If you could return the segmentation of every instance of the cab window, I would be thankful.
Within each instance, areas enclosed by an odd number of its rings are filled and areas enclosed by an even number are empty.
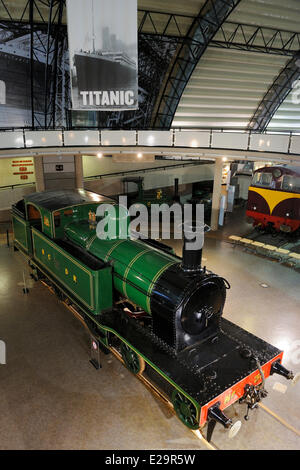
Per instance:
[[[56,228],[60,227],[61,219],[61,217],[60,212],[56,211],[58,212],[54,212],[54,224]]]
[[[272,186],[272,182],[273,178],[271,173],[261,172],[257,173],[255,173],[252,184],[256,186],[266,187],[267,188],[271,188]]]
[[[254,185],[258,185],[260,180],[261,174],[262,173],[255,173],[253,177],[252,184]]]
[[[72,209],[68,209],[64,211],[64,215],[65,217],[69,217],[73,216],[73,211]]]
[[[282,190],[290,192],[294,192],[299,193],[300,191],[300,177],[295,176],[291,175],[284,175],[282,185]]]

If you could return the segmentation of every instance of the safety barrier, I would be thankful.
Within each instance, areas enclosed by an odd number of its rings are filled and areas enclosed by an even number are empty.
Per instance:
[[[300,135],[291,133],[287,134],[263,133],[256,133],[252,131],[226,131],[210,129],[189,130],[183,129],[172,129],[168,131],[143,130],[139,131],[123,130],[118,131],[112,130],[34,130],[22,130],[12,130],[0,131],[0,150],[17,149],[46,148],[91,147],[105,148],[116,147],[162,148],[185,149],[195,150],[200,149],[216,149],[226,151],[250,152],[266,154],[274,154],[296,156],[300,158]]]

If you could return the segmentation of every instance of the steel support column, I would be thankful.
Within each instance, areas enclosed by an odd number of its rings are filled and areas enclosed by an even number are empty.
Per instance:
[[[34,108],[34,51],[34,23],[33,19],[34,5],[34,0],[30,0],[29,7],[29,13],[30,35],[30,77],[31,99],[31,125],[33,130],[35,125],[35,120],[34,115],[35,117]]]
[[[214,177],[214,181],[212,201],[211,224],[211,229],[214,231],[218,230],[219,224],[219,218],[221,198],[222,180],[223,162],[221,158],[215,160]]]
[[[46,58],[47,56],[45,75],[45,110],[44,112],[45,128],[55,128],[56,124],[56,111],[57,103],[56,98],[58,91],[58,84],[60,84],[60,73],[65,73],[61,68],[61,62],[66,60],[67,51],[61,51],[61,48],[65,47],[66,43],[65,39],[66,33],[62,28],[62,20],[65,1],[63,0],[50,0],[50,6],[48,24],[48,30],[47,47]],[[58,122],[57,125],[63,125],[63,122]],[[64,93],[61,93],[62,98]]]

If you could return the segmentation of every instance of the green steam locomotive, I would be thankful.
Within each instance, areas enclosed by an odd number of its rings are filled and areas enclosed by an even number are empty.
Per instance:
[[[201,431],[208,422],[208,440],[210,440],[215,424],[219,422],[233,434],[238,427],[224,413],[225,408],[238,401],[252,408],[266,395],[265,379],[274,372],[292,380],[293,374],[281,365],[283,352],[222,317],[228,284],[226,280],[201,266],[201,250],[186,250],[184,243],[183,258],[177,257],[170,248],[154,240],[136,240],[128,234],[125,238],[116,236],[105,240],[97,237],[97,208],[102,204],[114,204],[116,208],[116,222],[120,213],[115,202],[103,196],[79,189],[70,191],[48,191],[30,195],[13,206],[14,249],[24,252],[36,280],[43,279],[54,288],[59,297],[79,313],[92,333],[97,338],[104,349],[115,354],[131,372],[139,376],[173,407],[180,420],[190,429]]]

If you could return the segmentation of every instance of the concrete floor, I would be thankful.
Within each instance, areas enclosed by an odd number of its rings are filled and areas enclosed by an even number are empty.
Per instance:
[[[22,278],[26,265],[21,253],[14,253],[3,244],[0,248],[0,339],[5,341],[7,346],[7,365],[0,365],[0,385],[1,389],[0,412],[1,419],[0,434],[0,449],[205,449],[204,445],[128,371],[114,357],[102,355],[102,369],[97,371],[89,364],[89,338],[81,323],[41,284],[28,279],[30,290],[28,295],[22,294]],[[237,249],[215,238],[207,238],[204,253],[204,262],[208,268],[227,278],[233,287],[229,292],[224,314],[227,318],[285,351],[284,364],[295,372],[300,370],[300,274],[267,259],[262,259]],[[300,449],[300,438],[260,409],[253,411],[248,422],[244,422],[245,405],[236,405],[235,409],[243,423],[242,429],[235,439],[229,440],[224,429],[217,425],[213,440],[215,445],[222,449]],[[264,403],[288,422],[299,429],[300,413],[300,382],[294,387],[282,378],[274,376],[267,381],[268,396]],[[289,386],[284,394],[273,390],[273,386],[279,383]],[[262,288],[259,283],[267,283],[270,288]],[[232,407],[227,414],[235,416]]]

